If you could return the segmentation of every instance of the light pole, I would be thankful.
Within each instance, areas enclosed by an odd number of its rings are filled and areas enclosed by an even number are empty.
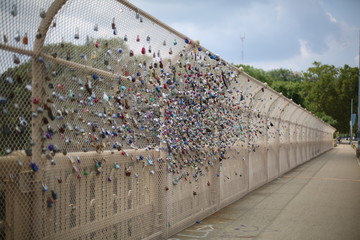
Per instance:
[[[242,46],[241,55],[241,64],[244,64],[244,46],[243,45],[245,37],[245,32],[244,34],[240,36],[241,42],[241,48]]]
[[[358,62],[359,60],[358,82],[358,107],[357,116],[358,123],[357,138],[358,144],[356,154],[359,159],[360,155],[360,29],[359,31],[359,57]]]
[[[353,124],[352,120],[353,116],[352,118],[353,112],[353,99],[351,99],[351,108],[350,123],[350,145],[352,145],[353,131]]]

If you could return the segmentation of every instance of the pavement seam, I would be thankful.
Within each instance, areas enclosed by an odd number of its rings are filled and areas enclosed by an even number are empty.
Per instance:
[[[284,178],[288,178],[301,179],[320,180],[324,180],[337,181],[343,181],[356,182],[360,182],[360,179],[347,179],[337,178],[321,177],[297,177],[299,176],[294,177],[288,176],[284,176]]]

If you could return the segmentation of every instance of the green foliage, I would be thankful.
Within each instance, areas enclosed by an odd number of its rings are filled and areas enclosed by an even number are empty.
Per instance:
[[[301,82],[283,81],[274,81],[271,87],[275,90],[279,92],[283,93],[284,96],[291,99],[296,103],[301,105],[304,106],[304,98],[302,94],[306,89],[306,85]]]
[[[332,65],[321,64],[320,62],[314,62],[314,66],[309,68],[305,76],[306,79],[309,83],[310,87],[306,97],[306,105],[310,111],[314,112],[318,116],[322,119],[325,115],[329,116],[323,119],[335,127],[342,133],[347,133],[349,130],[349,124],[351,108],[350,105],[352,99],[354,99],[354,106],[357,106],[358,78],[358,68],[353,68],[347,65],[338,68]],[[329,117],[337,121],[335,124]],[[354,107],[355,113],[357,108]]]
[[[0,150],[0,155],[4,155],[8,149],[14,150],[18,150],[30,147],[30,127],[26,127],[20,124],[20,118],[25,119],[28,124],[31,120],[31,103],[30,105],[31,92],[25,86],[31,84],[31,61],[27,61],[16,67],[8,69],[0,75],[0,96],[7,99],[7,103],[1,106],[2,114],[0,121],[1,132],[0,137],[0,141],[2,146]]]
[[[317,116],[318,117],[325,122],[326,122],[331,125],[334,126],[336,126],[338,123],[338,121],[333,118],[332,117],[328,115],[323,112],[318,113],[316,114]]]
[[[10,151],[21,150],[30,148],[31,144],[31,118],[32,120],[31,105],[32,62],[31,59],[12,68],[6,69],[0,76],[0,97],[7,100],[1,106],[2,116],[0,119],[0,141],[2,144],[0,151],[0,156],[6,154],[6,151]],[[44,52],[51,55],[55,58],[59,58],[89,66],[106,71],[111,71],[121,73],[123,72],[122,66],[127,66],[127,70],[133,72],[136,65],[135,63],[141,63],[148,60],[149,56],[138,56],[133,58],[129,57],[130,50],[122,39],[111,38],[113,39],[97,39],[98,45],[91,41],[83,45],[77,45],[65,42],[44,46]],[[44,65],[44,72],[54,71],[56,74],[46,77],[52,80],[52,83],[61,82],[64,77],[71,77],[72,71],[66,71],[66,67],[47,61]],[[20,119],[25,119],[28,124],[27,126],[22,126]],[[122,48],[122,53],[117,51]],[[105,65],[105,60],[110,61]],[[110,69],[110,65],[115,67]]]
[[[313,64],[317,67],[310,67],[305,75],[306,81],[311,82],[308,92],[305,105],[306,105],[308,109],[316,114],[317,113],[325,112],[329,115],[334,112],[337,106],[336,101],[338,97],[337,92],[335,86],[336,76],[338,72],[337,68],[333,66],[325,65],[321,65],[321,63],[316,62]]]
[[[262,82],[265,82],[269,84],[270,86],[273,81],[272,77],[265,71],[262,69],[258,69],[248,65],[240,65],[237,67],[243,67],[244,71],[251,76]]]
[[[276,81],[292,82],[303,81],[304,79],[303,73],[301,72],[294,72],[290,70],[281,68],[279,69],[277,69],[271,70],[267,72],[270,76],[270,77]]]
[[[323,64],[320,62],[315,61],[312,66],[305,72],[295,72],[285,69],[278,69],[267,71],[249,66],[242,66],[245,72],[257,79],[263,82],[267,82],[273,89],[281,93],[288,98],[293,99],[294,102],[301,105],[313,113],[318,117],[336,128],[342,134],[349,132],[350,108],[351,99],[354,99],[354,113],[356,113],[358,103],[357,99],[358,87],[358,79],[359,69],[356,67],[352,67],[345,65],[342,67],[336,67],[332,65]]]
[[[44,52],[63,59],[74,62],[87,65],[99,69],[106,71],[113,70],[118,70],[109,68],[109,66],[115,66],[121,61],[129,61],[129,49],[122,39],[116,38],[108,39],[104,39],[100,38],[96,40],[89,40],[86,44],[82,45],[76,45],[71,43],[65,42],[54,44],[48,45],[44,47]],[[120,53],[116,50],[122,49],[122,53]],[[107,64],[104,63],[107,61]]]

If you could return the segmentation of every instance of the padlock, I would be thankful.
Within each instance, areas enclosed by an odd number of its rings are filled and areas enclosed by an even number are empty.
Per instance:
[[[17,31],[14,38],[16,42],[20,42],[21,36],[20,38],[20,33],[21,32]]]
[[[49,197],[48,196],[47,202],[47,206],[48,208],[52,208],[53,206],[54,201]]]
[[[39,14],[41,18],[45,18],[46,16],[46,14],[45,9],[41,8],[40,10],[40,14]]]
[[[20,60],[14,53],[13,55],[13,62],[16,64],[20,64]]]
[[[28,125],[28,123],[25,118],[21,117],[19,117],[19,122],[22,127],[27,127]]]
[[[115,18],[115,17],[112,18],[112,22],[111,26],[113,30],[116,29]]]
[[[22,40],[23,44],[26,45],[28,44],[28,37],[26,32]]]
[[[75,29],[75,33],[74,37],[77,41],[79,38],[79,27],[76,27]]]
[[[40,169],[39,168],[36,164],[37,163],[32,162],[31,161],[30,166],[34,172],[36,172]]]
[[[13,17],[17,16],[18,13],[17,6],[16,4],[13,4],[10,12]]]
[[[53,200],[57,200],[58,198],[58,197],[57,193],[53,190],[51,192],[52,198]]]

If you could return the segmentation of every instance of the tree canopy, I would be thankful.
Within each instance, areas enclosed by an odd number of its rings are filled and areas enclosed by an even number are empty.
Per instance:
[[[354,101],[354,113],[357,113],[358,97],[357,99],[358,87],[358,80],[359,68],[346,65],[342,67],[337,67],[319,62],[315,61],[312,66],[308,68],[306,72],[295,72],[291,70],[281,68],[268,71],[262,69],[258,69],[251,66],[241,65],[248,74],[261,81],[266,82],[275,90],[282,93],[287,97],[292,99],[295,103],[299,104],[310,111],[318,117],[336,128],[339,132],[344,134],[349,133],[349,125],[351,108],[350,104],[352,98]],[[353,129],[357,129],[356,125]]]

